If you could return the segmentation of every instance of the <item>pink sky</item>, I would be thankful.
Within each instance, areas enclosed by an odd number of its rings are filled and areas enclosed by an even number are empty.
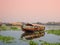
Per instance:
[[[16,22],[14,21],[19,22],[44,22],[53,21],[60,22],[60,0],[0,0],[0,20],[4,22]]]

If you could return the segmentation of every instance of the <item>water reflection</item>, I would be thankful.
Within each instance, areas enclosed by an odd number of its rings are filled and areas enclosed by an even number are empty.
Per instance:
[[[26,32],[22,34],[21,38],[23,39],[30,40],[32,39],[39,38],[45,35],[45,34],[44,30],[42,33],[38,32],[34,33],[30,33]]]

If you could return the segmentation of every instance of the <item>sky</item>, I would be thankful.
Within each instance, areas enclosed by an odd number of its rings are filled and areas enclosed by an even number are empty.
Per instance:
[[[60,0],[0,0],[0,21],[5,22],[50,22],[51,21],[60,22]]]

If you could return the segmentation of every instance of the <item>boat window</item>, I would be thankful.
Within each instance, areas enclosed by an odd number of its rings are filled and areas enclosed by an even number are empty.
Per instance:
[[[38,28],[38,26],[34,26],[34,28]]]

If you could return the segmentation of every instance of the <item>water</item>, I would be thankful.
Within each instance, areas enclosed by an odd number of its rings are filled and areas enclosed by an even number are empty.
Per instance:
[[[0,35],[5,36],[10,36],[15,38],[12,43],[6,43],[0,40],[0,45],[29,45],[29,41],[31,40],[32,40],[36,42],[40,43],[39,40],[41,40],[52,43],[60,42],[60,36],[52,34],[47,34],[47,32],[43,32],[43,34],[42,35],[38,33],[38,34],[28,34],[27,32],[27,34],[20,30],[21,31],[15,31],[9,30],[7,31],[0,31]],[[54,26],[48,25],[50,26],[46,25],[46,30],[54,29],[57,30],[55,29],[60,29],[60,26],[56,26],[52,25]],[[30,38],[26,38],[29,37],[30,36]],[[33,35],[33,37],[31,36]],[[39,36],[36,36],[37,35]],[[30,40],[29,40],[29,39],[30,39]]]
[[[60,25],[45,25],[45,30],[60,30]]]

